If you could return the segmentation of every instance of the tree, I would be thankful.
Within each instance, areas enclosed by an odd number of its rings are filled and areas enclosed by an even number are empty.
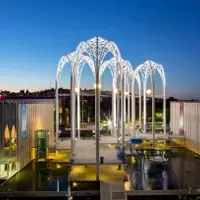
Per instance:
[[[155,116],[157,121],[162,121],[163,119],[163,113],[158,112],[154,114],[156,115]]]

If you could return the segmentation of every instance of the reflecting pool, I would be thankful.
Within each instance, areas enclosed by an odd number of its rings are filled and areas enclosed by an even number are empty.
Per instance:
[[[196,189],[200,188],[200,180],[199,176],[200,172],[200,159],[196,158],[194,153],[184,148],[173,148],[170,154],[163,152],[165,159],[164,163],[153,162],[150,156],[146,153],[142,156],[129,157],[129,165],[121,168],[126,172],[128,178],[124,179],[125,183],[125,188],[127,191],[142,190],[165,190],[188,189]],[[68,187],[68,172],[69,168],[68,164],[48,162],[41,162],[32,161],[25,168],[10,179],[0,188],[0,192],[30,191],[67,191]],[[100,189],[100,184],[98,181],[90,180],[81,181],[77,178],[72,176],[75,182],[70,182],[72,191],[94,190],[96,191]],[[113,174],[117,170],[116,166],[113,166],[113,173],[112,173],[107,169],[105,165],[100,168],[107,172],[105,175],[107,181],[111,181],[115,178]],[[76,168],[77,174],[81,176],[81,168]],[[88,173],[86,169],[91,169],[87,167],[84,172]],[[90,170],[92,174],[92,170]]]
[[[55,163],[49,164],[50,163],[32,161],[32,162],[27,165],[23,170],[18,173],[4,184],[0,189],[0,191],[58,191],[56,190],[63,191],[67,191],[68,181],[67,165],[65,164],[53,164]]]
[[[163,190],[186,189],[196,189],[200,188],[200,180],[199,176],[200,170],[200,159],[196,158],[193,152],[185,148],[175,148],[169,153],[164,153],[163,158],[165,159],[164,162],[157,162],[150,157],[146,151],[146,155],[138,156],[133,157],[129,158],[130,164],[126,169],[129,177],[129,183],[130,181],[129,187],[126,187],[126,190],[132,191],[133,190]]]

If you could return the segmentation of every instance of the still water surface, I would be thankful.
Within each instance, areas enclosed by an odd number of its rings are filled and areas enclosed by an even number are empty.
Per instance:
[[[129,190],[161,190],[184,189],[196,189],[200,188],[200,159],[194,158],[194,153],[184,148],[177,148],[173,149],[174,156],[169,156],[167,161],[165,165],[162,165],[153,163],[146,158],[135,158],[135,162],[131,164],[125,169],[128,174],[131,181],[131,186]],[[33,161],[24,168],[24,169],[13,177],[5,184],[0,188],[0,191],[59,191],[67,191],[68,185],[68,168],[67,164],[60,164],[59,166],[53,163],[52,164],[48,164],[41,162],[37,162]],[[71,189],[73,190],[99,190],[100,186],[98,182],[91,182],[82,182],[77,185],[79,186]]]

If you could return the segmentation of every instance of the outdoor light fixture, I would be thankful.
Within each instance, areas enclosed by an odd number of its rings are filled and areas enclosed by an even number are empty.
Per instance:
[[[94,86],[95,90],[96,88],[97,87],[97,88],[101,89],[101,84],[98,84],[98,88],[96,85],[95,83]]]
[[[118,90],[119,89],[115,88],[115,92],[117,95],[118,91]]]
[[[151,89],[147,89],[146,91],[147,95],[150,95],[152,93]]]
[[[125,92],[125,94],[127,97],[129,93],[127,92]]]
[[[75,89],[76,94],[77,93],[79,92],[79,88],[77,86]]]

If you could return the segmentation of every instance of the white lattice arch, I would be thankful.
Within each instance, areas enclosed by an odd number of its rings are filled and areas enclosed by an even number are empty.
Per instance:
[[[103,64],[104,60],[105,57],[108,52],[111,52],[113,56],[114,57],[119,61],[121,57],[120,51],[119,50],[117,46],[114,42],[110,41],[108,41],[100,37],[95,37],[91,39],[90,40],[81,42],[78,46],[76,50],[76,52],[78,55],[83,54],[83,55],[87,54],[91,59],[95,61],[96,57],[97,44],[98,46],[98,53],[99,57],[98,59],[100,60],[100,64]]]
[[[130,80],[132,83],[132,106],[131,108],[134,116],[135,107],[133,110],[133,105],[135,105],[135,89],[134,91],[135,80],[137,81],[139,88],[140,106],[141,104],[141,99],[142,83],[143,85],[144,113],[146,113],[146,83],[149,76],[151,79],[157,70],[160,75],[163,83],[164,121],[163,120],[164,128],[164,133],[166,133],[166,122],[165,109],[166,105],[165,98],[165,88],[166,82],[165,73],[162,65],[154,63],[153,61],[147,61],[133,70],[132,65],[127,61],[122,59],[120,52],[117,46],[114,42],[106,40],[100,37],[94,37],[92,39],[79,43],[74,53],[72,53],[61,58],[58,65],[56,75],[56,144],[58,140],[59,130],[59,102],[58,96],[59,78],[65,64],[69,63],[71,68],[71,119],[71,150],[73,156],[76,133],[78,129],[78,138],[80,138],[80,92],[74,87],[80,87],[80,80],[83,68],[86,64],[90,67],[95,79],[95,122],[96,144],[96,178],[99,179],[99,145],[100,123],[100,78],[107,67],[109,68],[113,79],[113,93],[112,97],[113,113],[113,130],[116,130],[118,144],[123,148],[125,143],[125,132],[126,114],[125,116],[126,108],[126,98],[128,98],[128,119],[130,115],[130,95],[126,95],[130,93]],[[128,93],[126,93],[126,88],[128,84]],[[77,114],[75,117],[76,108],[77,106]],[[132,118],[133,124],[136,122]],[[117,92],[116,88],[121,90]],[[144,121],[146,120],[146,116],[144,116]],[[152,103],[153,101],[153,93],[152,95]],[[76,119],[78,123],[75,123]],[[133,131],[135,128],[133,125]],[[121,96],[121,102],[120,99],[120,94]]]
[[[77,61],[75,67],[75,71],[76,77],[75,75],[76,81],[76,86],[79,87],[80,87],[80,81],[82,73],[83,67],[84,69],[85,64],[89,64],[88,65],[90,68],[93,74],[94,79],[95,77],[95,68],[94,63],[92,59],[90,57],[86,56],[82,55],[84,56],[81,56],[80,60]]]
[[[62,56],[60,60],[59,61],[56,74],[56,80],[58,81],[60,77],[60,75],[65,65],[68,63],[71,65],[74,61],[75,59],[75,54],[74,52],[68,55]]]
[[[166,85],[166,81],[164,69],[162,65],[160,64],[158,64],[152,61],[149,60],[143,63],[143,68],[146,72],[146,76],[145,77],[147,82],[148,77],[154,75],[156,71],[158,72],[161,78],[163,86],[164,85]]]
[[[114,57],[109,60],[104,61],[102,65],[100,67],[100,79],[107,67],[108,67],[111,73],[113,81],[113,86],[116,87],[117,81],[118,74],[119,76],[121,71],[121,67],[118,63],[116,58]]]
[[[165,90],[166,82],[165,73],[163,68],[162,65],[156,63],[152,61],[149,60],[140,65],[136,68],[133,74],[133,80],[134,80],[137,74],[141,73],[142,77],[143,87],[143,98],[144,104],[143,102],[144,110],[143,114],[144,114],[143,118],[144,122],[143,123],[144,131],[146,134],[146,88],[148,77],[150,77],[151,81],[151,83],[154,78],[154,75],[156,71],[158,72],[161,78],[163,87],[163,120],[164,134],[166,134],[166,94]],[[152,87],[154,87],[153,85]]]
[[[107,53],[110,52],[112,53],[114,59],[115,58],[116,60],[116,66],[119,61],[120,63],[121,57],[121,55],[119,50],[117,46],[114,42],[110,41],[107,41],[104,46],[103,49],[101,56],[100,54],[100,59],[101,65],[104,61],[104,59]]]

